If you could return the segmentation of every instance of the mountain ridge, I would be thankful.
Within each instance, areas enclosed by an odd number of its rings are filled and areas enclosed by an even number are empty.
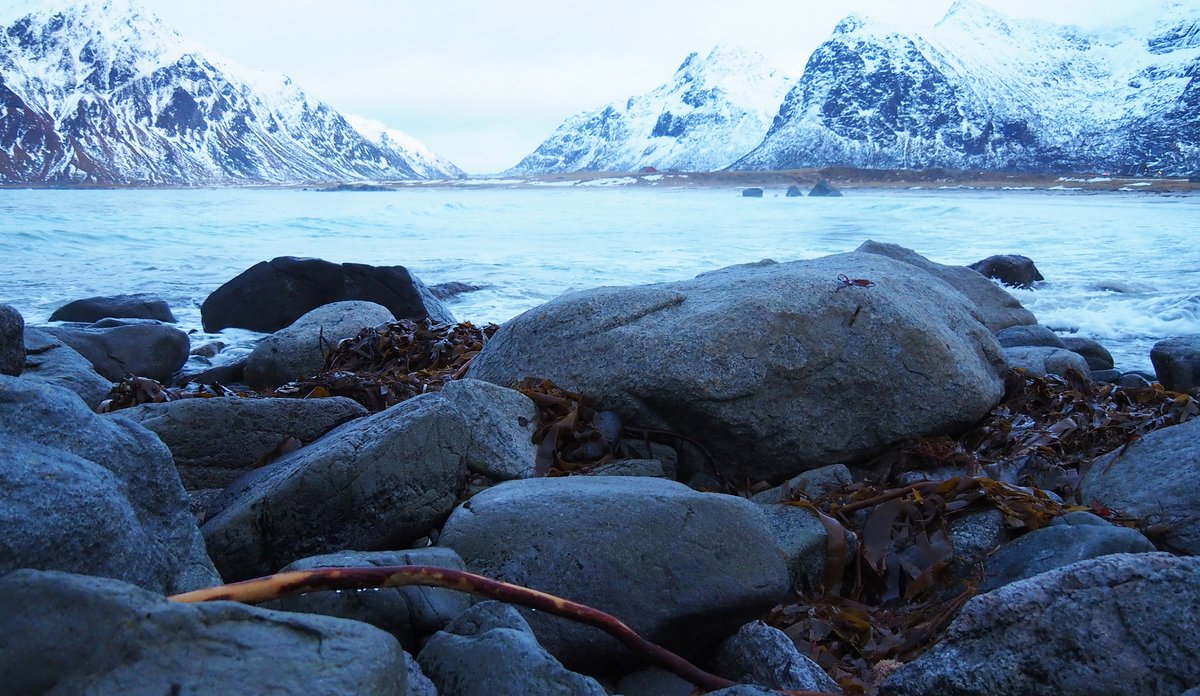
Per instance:
[[[416,140],[360,133],[337,111],[306,93],[285,76],[245,69],[187,39],[130,0],[89,0],[44,4],[0,28],[0,183],[119,185],[214,185],[260,183],[293,183],[459,177],[463,172],[423,147],[408,149]]]

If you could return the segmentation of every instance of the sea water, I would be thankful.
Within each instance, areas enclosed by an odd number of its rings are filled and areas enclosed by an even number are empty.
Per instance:
[[[720,267],[771,258],[781,262],[851,251],[867,239],[904,245],[942,264],[968,264],[990,255],[1013,253],[1030,256],[1047,279],[1033,289],[1012,291],[1048,327],[1097,339],[1111,350],[1120,368],[1150,370],[1149,348],[1164,337],[1200,335],[1200,196],[1123,193],[945,190],[849,190],[843,198],[787,198],[770,190],[764,198],[743,198],[734,189],[415,187],[391,192],[324,192],[294,189],[80,190],[0,190],[0,301],[15,305],[32,325],[43,322],[66,301],[90,296],[145,292],[165,297],[185,329],[200,328],[200,304],[210,292],[256,262],[286,255],[379,265],[403,264],[428,284],[458,281],[484,287],[448,301],[458,320],[499,323],[571,289],[680,280]],[[245,344],[254,337],[234,332],[225,338]]]

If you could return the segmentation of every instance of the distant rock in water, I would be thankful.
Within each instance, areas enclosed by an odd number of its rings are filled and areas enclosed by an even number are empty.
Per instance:
[[[129,294],[125,295],[91,297],[73,301],[57,309],[50,317],[49,321],[94,322],[106,318],[119,318],[150,319],[168,323],[176,323],[176,319],[165,300],[157,296],[148,294]]]
[[[429,286],[429,289],[436,298],[444,300],[463,294],[478,291],[488,286],[470,284],[456,281],[452,281]]]
[[[271,333],[290,325],[301,316],[315,308],[335,302],[350,300],[365,300],[384,306],[398,319],[422,319],[428,317],[438,323],[455,322],[453,315],[429,289],[403,266],[374,266],[353,263],[339,264],[319,259],[288,257],[279,257],[269,262],[260,262],[220,287],[205,300],[201,307],[202,321],[205,331],[216,332],[230,326]]]
[[[374,184],[358,183],[344,183],[333,187],[316,189],[318,192],[393,192],[398,190],[392,187]]]
[[[785,193],[786,197],[800,197],[805,196],[803,192],[799,187],[795,185],[790,185]]]
[[[844,195],[825,180],[822,180],[817,182],[808,194],[811,197],[840,197]]]
[[[1030,288],[1034,282],[1045,280],[1030,257],[1019,255],[1012,254],[991,256],[968,266],[987,277],[999,280],[1004,284],[1012,287],[1025,288]]]
[[[743,189],[741,193],[742,197],[748,197],[759,198],[763,197],[764,193],[763,188],[749,188]]]

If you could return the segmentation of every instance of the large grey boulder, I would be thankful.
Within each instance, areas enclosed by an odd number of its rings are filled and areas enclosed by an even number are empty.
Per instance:
[[[24,344],[24,318],[12,305],[0,304],[0,374],[12,376],[20,375],[24,367],[26,356]]]
[[[1048,374],[1064,376],[1070,369],[1090,378],[1091,372],[1086,360],[1082,355],[1066,349],[1044,346],[1016,346],[1003,349],[1012,368],[1022,368],[1032,375],[1042,377]]]
[[[129,375],[145,377],[164,383],[185,364],[189,355],[190,341],[186,333],[175,327],[149,320],[105,319],[86,326],[67,325],[43,329],[73,348],[90,361],[97,372],[110,381],[119,382]]]
[[[539,644],[525,619],[510,605],[490,601],[477,604],[432,637],[417,656],[423,671],[442,693],[464,696],[605,696],[606,692],[594,679],[569,671]]]
[[[1105,523],[1100,525],[1090,524],[1074,524],[1052,525],[1028,533],[1000,547],[985,563],[985,577],[979,588],[980,592],[987,592],[1004,585],[1079,561],[1119,553],[1143,553],[1156,551],[1154,545],[1137,530]]]
[[[932,694],[984,695],[1007,694],[1118,695],[1136,693],[1175,694],[1200,682],[1200,644],[1196,640],[1196,616],[1200,614],[1200,558],[1182,558],[1160,553],[1110,555],[1076,563],[1011,584],[971,599],[937,645],[910,663],[905,664],[883,682],[883,692],[900,696]]]
[[[324,356],[343,339],[353,337],[363,329],[394,321],[394,317],[388,309],[372,302],[346,301],[321,306],[306,313],[290,325],[261,340],[253,349],[245,367],[245,378],[248,384],[257,389],[275,388],[290,381],[314,375],[319,372],[324,363]]]
[[[835,681],[813,660],[800,654],[792,640],[781,631],[758,620],[745,625],[733,636],[722,642],[713,659],[714,670],[718,675],[740,684],[753,685],[780,690],[817,691],[837,694],[843,692]]]
[[[1149,433],[1125,447],[1096,459],[1080,483],[1080,498],[1089,504],[1094,501],[1111,508],[1162,526],[1165,535],[1160,539],[1168,549],[1190,555],[1200,555],[1200,418]]]
[[[467,376],[508,386],[531,374],[591,397],[600,408],[617,411],[625,423],[674,431],[702,442],[725,473],[741,478],[780,480],[829,463],[867,456],[893,443],[915,436],[955,431],[974,423],[1000,400],[1007,365],[997,344],[964,296],[923,270],[873,254],[851,253],[792,263],[764,262],[718,270],[687,281],[632,287],[608,287],[566,294],[508,321],[474,360]],[[877,281],[874,287],[841,286],[838,275]]]
[[[165,300],[158,296],[144,293],[109,296],[96,296],[73,301],[57,309],[51,314],[49,321],[83,322],[88,323],[95,322],[105,318],[123,318],[148,319],[168,323],[176,323],[176,319]]]
[[[451,512],[466,474],[465,454],[471,438],[462,418],[437,392],[410,399],[384,411],[340,426],[316,441],[242,477],[209,507],[220,511],[205,522],[202,529],[212,558],[227,581],[271,573],[296,559],[347,549],[366,551],[398,549],[427,534]]]
[[[316,592],[289,596],[263,604],[264,608],[341,617],[369,623],[395,636],[406,650],[415,652],[421,640],[441,629],[472,605],[473,597],[464,593],[447,589],[418,586],[406,586],[392,588],[329,592]],[[424,548],[415,550],[367,552],[344,551],[301,559],[282,568],[279,572],[339,567],[431,566],[465,571],[464,561],[452,550],[444,548]]]
[[[224,284],[207,297],[200,308],[205,332],[216,332],[228,327],[237,327],[268,333],[287,327],[304,314],[323,305],[350,300],[361,300],[383,305],[398,319],[423,319],[427,317],[436,322],[454,322],[454,317],[419,279],[402,266],[377,267],[354,263],[338,264],[319,259],[288,257],[279,257],[267,262],[260,262]]]
[[[54,336],[37,327],[25,327],[24,340],[26,354],[24,370],[21,375],[25,380],[64,388],[76,394],[91,409],[95,410],[106,397],[113,386],[113,382],[99,375],[91,363],[76,351]]]
[[[367,414],[365,407],[348,398],[294,399],[283,398],[251,399],[230,397],[184,399],[159,403],[149,403],[113,412],[140,424],[155,433],[169,448],[185,489],[192,490],[227,487],[290,436],[308,444],[336,426]]]
[[[151,432],[126,419],[104,417],[90,411],[78,397],[63,389],[34,382],[26,378],[0,377],[0,438],[9,443],[5,484],[30,512],[43,511],[29,519],[18,514],[4,527],[10,539],[24,539],[35,546],[5,558],[3,570],[37,565],[80,572],[116,568],[119,562],[89,556],[127,541],[132,545],[123,558],[140,565],[126,570],[124,577],[156,592],[178,592],[219,584],[220,580],[210,562],[168,450]],[[49,540],[31,536],[34,530],[43,530],[59,539],[74,532],[79,538],[51,548]],[[70,509],[91,504],[87,490],[94,485],[97,510]],[[101,509],[115,515],[112,521],[95,520]],[[56,512],[46,509],[51,500],[67,507]],[[61,478],[48,477],[48,471],[60,471]]]
[[[183,604],[114,580],[51,572],[21,570],[0,579],[0,690],[14,694],[121,694],[129,696],[162,696],[166,694],[286,694],[309,693],[351,696],[360,694],[407,695],[404,654],[391,636],[363,623],[327,617],[274,612],[230,602]]]
[[[1166,388],[1173,391],[1186,392],[1200,387],[1200,337],[1186,337],[1163,340],[1152,346],[1151,358],[1158,381]]]
[[[881,255],[925,270],[949,284],[968,298],[975,305],[988,328],[994,332],[1013,326],[1036,324],[1036,318],[1012,295],[968,266],[946,265],[931,261],[914,251],[898,245],[867,240],[856,251]]]
[[[745,622],[758,617],[787,593],[789,575],[757,504],[729,495],[700,493],[676,482],[640,477],[573,477],[529,479],[505,482],[481,492],[456,509],[444,526],[438,544],[457,550],[472,572],[562,596],[611,613],[648,639],[673,650],[692,655],[702,653]],[[596,629],[539,613],[526,613],[539,641],[571,669],[605,669],[630,661],[631,655],[612,638]]]
[[[1094,339],[1082,336],[1064,336],[1059,338],[1066,348],[1083,356],[1087,362],[1089,367],[1093,372],[1112,369],[1115,365],[1113,357],[1109,351],[1104,346]]]

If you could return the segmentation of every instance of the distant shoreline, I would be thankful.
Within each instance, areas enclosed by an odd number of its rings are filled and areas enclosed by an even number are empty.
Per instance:
[[[829,167],[830,168],[767,171],[667,172],[650,171],[630,172],[580,172],[514,176],[474,176],[461,179],[414,180],[379,182],[317,182],[302,184],[243,184],[190,186],[168,185],[98,185],[0,184],[0,190],[45,189],[56,190],[267,189],[363,192],[387,191],[417,188],[463,188],[476,189],[499,188],[691,188],[735,189],[756,188],[785,190],[792,185],[806,193],[819,181],[826,181],[838,189],[915,190],[986,190],[1094,192],[1099,191],[1174,193],[1200,192],[1200,181],[1195,177],[1134,177],[1101,173],[1053,174],[935,169],[925,170],[881,170]]]

